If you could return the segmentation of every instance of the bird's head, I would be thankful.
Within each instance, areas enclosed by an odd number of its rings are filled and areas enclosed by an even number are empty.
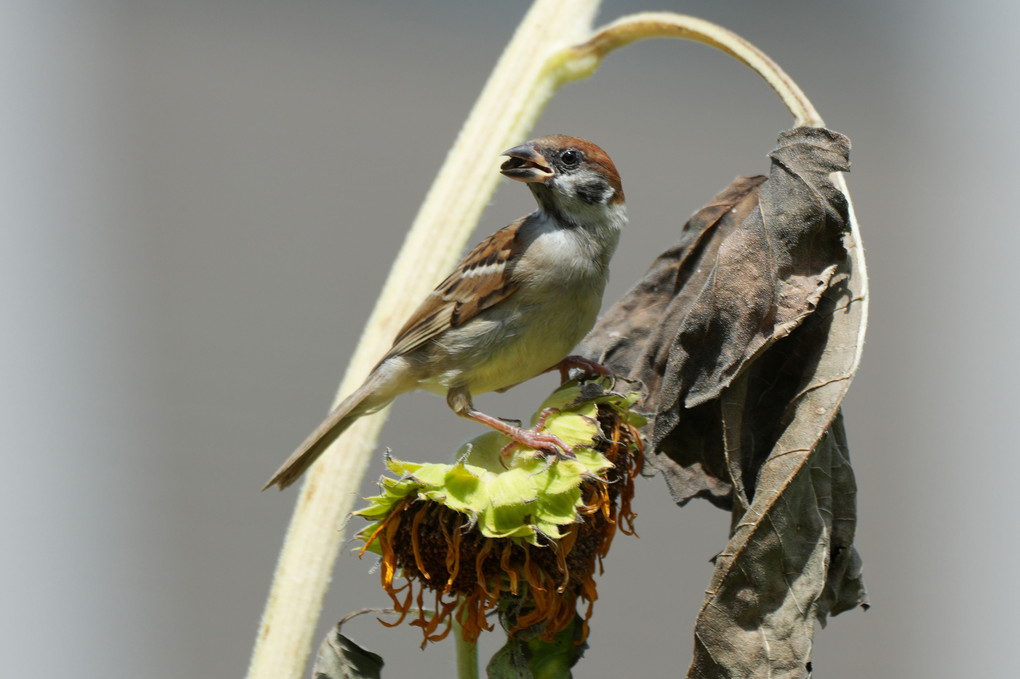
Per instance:
[[[584,139],[562,135],[550,135],[536,139],[503,152],[510,158],[501,165],[501,171],[505,176],[528,184],[543,210],[556,213],[568,218],[589,212],[594,208],[623,208],[624,196],[619,175],[613,162],[601,148]]]

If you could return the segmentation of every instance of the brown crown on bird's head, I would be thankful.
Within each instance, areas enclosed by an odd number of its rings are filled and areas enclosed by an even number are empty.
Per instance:
[[[615,205],[624,202],[622,185],[618,172],[613,162],[603,149],[589,141],[565,135],[555,134],[537,138],[504,152],[510,158],[501,165],[501,172],[506,176],[529,184],[539,198],[540,193],[537,188],[542,186],[587,204]]]

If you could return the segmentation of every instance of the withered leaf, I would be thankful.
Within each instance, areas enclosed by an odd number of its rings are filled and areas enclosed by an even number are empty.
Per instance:
[[[852,544],[856,521],[856,493],[839,408],[857,363],[867,296],[861,247],[853,241],[847,199],[831,179],[831,173],[848,169],[849,140],[837,133],[819,128],[799,128],[780,135],[768,177],[740,178],[685,224],[678,244],[658,258],[644,279],[600,320],[581,350],[647,387],[643,407],[653,418],[647,432],[652,447],[651,466],[662,472],[678,504],[699,496],[732,510],[731,540],[720,556],[695,631],[696,645],[690,677],[756,676],[800,677],[807,671],[815,620],[867,603],[858,555]]]
[[[655,260],[643,279],[605,314],[586,338],[579,350],[583,355],[594,357],[617,373],[642,382],[646,396],[640,407],[647,415],[655,414],[659,402],[662,382],[674,337],[710,276],[720,245],[757,206],[758,190],[767,177],[737,177],[730,186],[692,216],[684,226],[678,242]],[[682,505],[694,497],[704,497],[724,508],[729,508],[731,488],[726,470],[719,402],[710,402],[688,410],[666,444],[659,442],[648,463],[662,472],[675,500]],[[668,449],[669,455],[658,453]]]
[[[840,261],[845,260],[846,201],[827,174],[848,168],[849,142],[843,135],[819,128],[799,128],[783,134],[772,156],[770,177],[740,177],[685,223],[678,243],[655,261],[643,280],[606,313],[582,344],[581,353],[597,358],[618,373],[643,382],[647,395],[641,408],[654,419],[649,432],[655,455],[651,465],[662,471],[678,504],[700,495],[727,509],[731,506],[731,481],[725,466],[718,396],[747,363],[797,326],[813,311]]]
[[[795,328],[814,309],[835,268],[847,256],[842,243],[847,218],[845,197],[827,178],[832,171],[848,170],[849,141],[813,127],[780,136],[780,144],[770,155],[773,161],[770,177],[758,188],[758,207],[721,243],[708,279],[684,317],[673,342],[657,409],[656,435],[660,438],[675,426],[682,410],[715,398],[733,380],[747,361]]]
[[[753,677],[797,678],[806,676],[811,654],[815,620],[867,603],[860,571],[860,559],[852,545],[855,520],[844,515],[848,506],[852,514],[853,502],[845,503],[847,489],[833,470],[849,469],[841,421],[837,421],[812,452],[794,450],[773,457],[762,471],[762,480],[756,501],[737,523],[732,539],[716,560],[716,568],[695,627],[694,658],[687,676],[692,678]]]
[[[364,649],[341,633],[342,620],[322,642],[312,672],[313,679],[380,679],[383,662],[381,656]]]

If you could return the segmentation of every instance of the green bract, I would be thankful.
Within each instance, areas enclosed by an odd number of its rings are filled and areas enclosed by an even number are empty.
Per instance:
[[[520,445],[506,455],[502,452],[512,441],[495,430],[481,435],[460,447],[455,464],[417,463],[387,458],[387,467],[401,478],[384,477],[380,482],[382,493],[369,499],[370,505],[355,513],[373,522],[358,534],[358,538],[369,544],[368,549],[379,554],[379,548],[372,538],[395,506],[408,499],[429,501],[466,515],[480,533],[489,538],[514,538],[536,545],[563,537],[566,526],[580,522],[579,510],[583,505],[581,486],[583,480],[594,480],[613,464],[593,446],[604,435],[599,426],[599,406],[609,407],[616,411],[619,421],[640,428],[645,419],[629,410],[639,397],[637,393],[619,394],[605,390],[601,382],[567,382],[550,396],[531,419],[535,426],[546,412],[543,431],[554,434],[574,449],[576,459],[547,459],[544,454]]]

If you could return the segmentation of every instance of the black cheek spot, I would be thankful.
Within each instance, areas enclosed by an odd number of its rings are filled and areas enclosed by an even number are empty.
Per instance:
[[[605,202],[611,194],[612,189],[608,185],[601,181],[592,181],[578,184],[576,188],[576,195],[583,201],[590,204],[597,204]]]

